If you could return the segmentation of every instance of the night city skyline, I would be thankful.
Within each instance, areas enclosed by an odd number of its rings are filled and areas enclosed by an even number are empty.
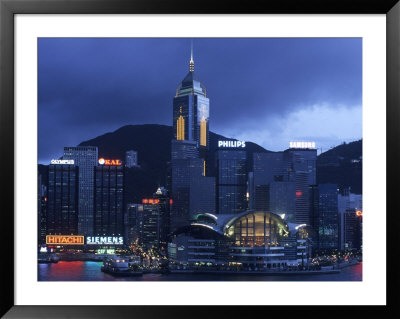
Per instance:
[[[80,281],[133,280],[187,281],[206,280],[245,280],[254,274],[253,280],[303,281],[307,280],[362,281],[363,222],[362,167],[362,39],[305,38],[289,39],[119,39],[110,39],[39,39],[39,161],[38,166],[37,205],[38,281]]]
[[[223,136],[254,142],[269,150],[280,151],[287,148],[290,140],[315,141],[318,149],[325,151],[334,146],[362,138],[362,72],[362,39],[198,39],[194,41],[194,59],[196,63],[196,73],[207,88],[207,94],[210,98],[210,130]],[[187,64],[190,57],[190,39],[62,39],[40,38],[39,46],[39,163],[48,164],[50,159],[61,157],[63,146],[75,146],[81,142],[115,130],[124,125],[133,124],[158,124],[171,125],[171,98],[179,81],[187,73]]]

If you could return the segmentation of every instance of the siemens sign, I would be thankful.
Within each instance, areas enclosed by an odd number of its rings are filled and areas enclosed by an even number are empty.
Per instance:
[[[89,236],[87,237],[86,238],[86,244],[91,245],[123,245],[123,237],[105,236]]]
[[[245,148],[246,146],[245,141],[218,141],[218,147],[221,148]]]

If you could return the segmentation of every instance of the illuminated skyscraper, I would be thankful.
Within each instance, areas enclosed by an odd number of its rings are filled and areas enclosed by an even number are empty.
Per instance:
[[[78,190],[79,172],[78,167],[73,164],[51,164],[49,167],[48,190],[47,211],[47,234],[72,235],[78,235]]]
[[[95,166],[94,177],[95,184],[94,187],[94,229],[93,234],[97,236],[122,236],[124,233],[124,200],[123,196],[124,190],[124,167],[121,165],[118,166],[106,165]]]
[[[176,94],[173,101],[173,124],[174,140],[180,140],[195,141],[199,151],[200,157],[205,158],[209,144],[209,100],[206,95],[206,89],[203,84],[199,81],[195,75],[194,70],[193,50],[192,49],[189,65],[189,72],[183,80],[178,86],[176,90]]]
[[[93,235],[94,219],[94,167],[97,166],[98,156],[98,148],[94,146],[80,146],[76,147],[64,147],[63,159],[68,160],[74,160],[75,165],[79,167],[79,203],[78,226],[78,234],[91,236]]]
[[[226,214],[241,213],[247,209],[247,203],[246,192],[247,188],[246,179],[247,175],[246,168],[246,151],[238,149],[218,149],[216,152],[217,176],[217,210],[219,214]]]

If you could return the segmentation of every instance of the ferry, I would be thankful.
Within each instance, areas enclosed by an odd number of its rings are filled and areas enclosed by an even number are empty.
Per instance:
[[[101,269],[103,272],[108,273],[115,276],[139,276],[143,275],[143,273],[138,267],[134,267],[135,263],[134,263],[128,258],[116,256],[112,256],[110,257],[106,257],[103,262],[103,267],[102,265]]]

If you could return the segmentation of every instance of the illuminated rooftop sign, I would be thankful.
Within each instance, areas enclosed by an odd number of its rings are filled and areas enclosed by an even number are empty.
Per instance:
[[[290,148],[294,148],[309,149],[315,149],[316,145],[315,142],[295,142],[291,141],[290,144]]]
[[[122,236],[118,237],[114,236],[87,236],[86,239],[86,244],[91,245],[123,245],[123,238]]]
[[[159,199],[142,199],[142,204],[157,204],[161,201]]]
[[[246,147],[245,142],[246,141],[218,141],[218,147],[231,148],[244,148]]]
[[[47,235],[46,238],[46,244],[51,245],[51,244],[64,245],[83,245],[84,243],[84,236],[77,236],[51,235]]]
[[[74,160],[62,160],[52,159],[51,162],[51,164],[63,164],[72,165],[74,164]]]
[[[100,165],[113,166],[121,166],[122,164],[121,160],[117,159],[108,159],[100,158],[98,161],[98,162]]]

